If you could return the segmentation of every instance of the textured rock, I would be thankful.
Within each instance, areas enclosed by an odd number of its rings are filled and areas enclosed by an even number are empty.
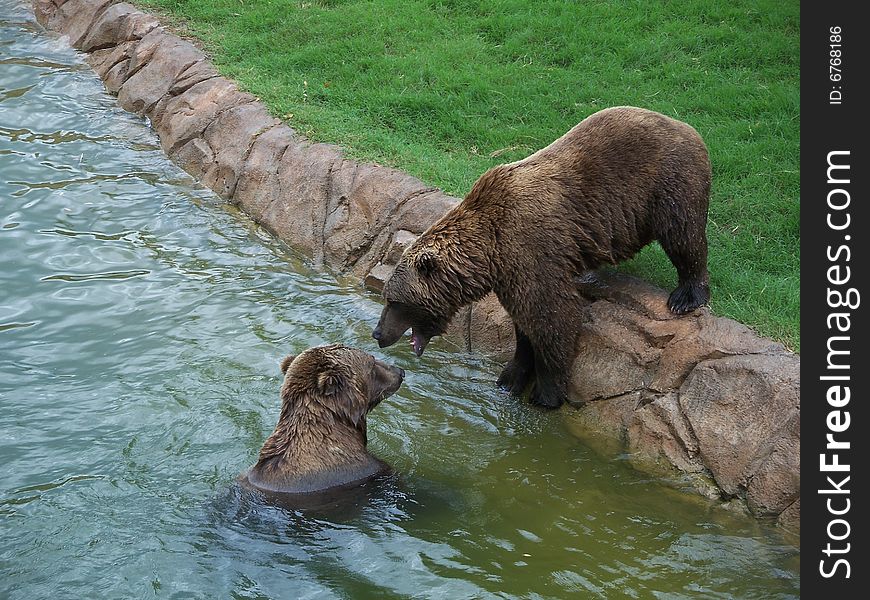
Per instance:
[[[697,438],[701,460],[722,490],[729,495],[743,495],[755,476],[762,478],[752,486],[750,508],[768,514],[783,510],[799,496],[799,453],[788,453],[799,448],[799,358],[786,354],[738,356],[705,361],[697,366],[680,389],[680,406]],[[769,471],[776,465],[793,467],[793,472],[779,476]]]
[[[800,530],[800,498],[799,498],[781,513],[777,519],[777,524],[788,530],[799,534]]]
[[[648,459],[654,461],[664,459],[664,464],[674,465],[677,469],[690,473],[701,471],[703,467],[698,460],[698,445],[687,421],[680,411],[677,394],[672,393],[657,398],[650,402],[640,403],[625,423],[627,451],[640,460]]]
[[[238,91],[235,85],[223,78],[212,78],[197,84],[178,96],[172,97],[161,103],[159,111],[155,111],[152,120],[165,151],[173,158],[185,144],[196,138],[202,138],[204,131],[212,124],[219,113],[246,102],[253,102],[253,97]],[[180,165],[194,175],[204,173],[202,168],[189,169],[187,164]]]
[[[169,114],[173,115],[179,111],[177,98],[192,90],[196,86],[201,83],[208,82],[218,85],[223,89],[231,89],[237,91],[237,87],[231,82],[218,76],[216,69],[208,61],[199,61],[193,63],[179,73],[165,95],[157,101],[151,110],[150,117],[153,127],[159,131],[163,126],[163,119]],[[193,109],[187,107],[186,116],[196,119],[197,115],[193,114]],[[199,86],[194,94],[205,89],[209,89],[209,86]],[[246,101],[253,101],[253,97],[248,95],[244,97]],[[167,113],[167,108],[173,102],[173,109]]]
[[[117,95],[130,73],[130,64],[132,56],[139,44],[135,42],[129,42],[118,46],[112,51],[104,62],[105,74],[101,74],[106,87],[109,92]]]
[[[492,354],[497,359],[505,361],[512,357],[514,346],[514,329],[511,319],[494,294],[490,293],[478,302],[474,303],[471,307],[470,321],[468,329],[468,346],[469,350]]]
[[[265,132],[254,141],[240,174],[233,200],[258,223],[264,223],[265,216],[272,205],[278,202],[282,197],[278,169],[282,156],[289,146],[298,143],[294,131],[285,125],[280,125]]]
[[[472,306],[467,306],[460,308],[449,323],[441,342],[451,348],[471,352],[470,338],[471,334],[470,325]]]
[[[395,230],[403,229],[419,235],[440,219],[443,215],[459,203],[458,199],[446,195],[438,190],[431,190],[417,195],[411,198],[402,206],[397,215],[395,223]]]
[[[571,403],[579,406],[587,402],[611,397],[645,389],[652,379],[658,351],[647,344],[638,326],[631,322],[636,315],[624,306],[605,301],[592,303],[583,310],[584,323],[578,345],[572,376]]]
[[[799,357],[785,351],[781,345],[757,337],[745,326],[702,310],[684,318],[675,318],[664,309],[667,293],[634,278],[613,274],[599,276],[596,284],[583,288],[583,294],[590,303],[584,317],[584,335],[578,345],[578,357],[574,364],[572,402],[581,408],[577,419],[599,429],[610,429],[637,466],[648,471],[653,463],[690,474],[708,474],[724,499],[737,498],[744,500],[750,511],[759,516],[775,516],[787,509],[799,512],[800,460]],[[636,397],[638,405],[626,412],[625,398]],[[618,411],[607,409],[616,397],[620,400]]]
[[[366,275],[364,282],[365,287],[373,291],[380,293],[383,289],[384,283],[394,269],[394,265],[390,265],[379,263]]]
[[[80,48],[83,40],[92,25],[106,7],[112,4],[115,0],[69,0],[60,4],[57,9],[47,18],[47,27],[68,36],[70,43],[73,47]]]
[[[258,220],[268,229],[293,246],[313,256],[318,264],[323,265],[322,235],[326,218],[326,201],[329,196],[329,188],[332,172],[344,158],[337,147],[326,144],[313,144],[296,138],[284,151],[277,166],[277,177],[274,188],[266,193],[271,193],[274,199],[260,215]]]
[[[34,12],[41,23],[68,36],[70,43],[91,54],[87,59],[124,108],[149,117],[170,157],[191,174],[242,209],[271,232],[324,265],[359,276],[368,288],[380,291],[406,246],[459,202],[411,176],[389,168],[347,160],[337,146],[312,143],[272,117],[255,98],[220,76],[198,48],[159,27],[157,20],[128,4],[105,0],[34,0]],[[715,316],[705,309],[677,319],[666,309],[666,292],[633,277],[588,273],[576,280],[585,304],[572,374],[571,403],[578,409],[565,412],[568,428],[588,443],[608,452],[627,452],[637,468],[659,473],[663,470],[689,476],[701,491],[729,502],[741,502],[759,517],[776,517],[781,526],[798,531],[800,513],[800,358],[738,323]],[[443,338],[465,350],[493,353],[506,360],[514,349],[512,321],[493,294],[458,312]]]
[[[384,261],[393,265],[397,264],[399,259],[404,251],[418,236],[412,232],[402,229],[394,233],[389,246],[384,254]]]
[[[121,43],[140,39],[159,25],[157,19],[139,11],[131,5],[126,3],[118,3],[110,6],[103,11],[88,30],[78,47],[83,51],[88,52],[113,47]]]
[[[219,113],[215,119],[204,131],[203,138],[214,151],[213,161],[209,164],[205,164],[201,180],[205,184],[225,198],[232,198],[246,158],[257,136],[280,123],[277,119],[272,118],[261,104],[254,102],[238,105]]]
[[[778,436],[774,437],[773,446],[761,464],[748,481],[746,495],[747,504],[754,514],[766,516],[777,516],[799,499],[800,479],[800,415],[798,411],[789,421]]]
[[[127,66],[126,78],[120,88],[118,95],[119,104],[126,110],[150,116],[153,108],[169,91],[183,72],[197,62],[205,59],[204,54],[188,42],[166,33],[159,27],[147,34],[135,48]]]
[[[50,18],[57,10],[60,7],[68,1],[66,0],[34,0],[33,5],[35,16],[38,22],[44,26],[47,26]]]
[[[256,137],[266,130],[280,124],[249,94],[241,92],[225,78],[213,77],[202,80],[174,97],[169,93],[152,110],[152,120],[166,152],[185,170],[225,198],[232,198],[247,156]]]
[[[211,63],[204,61],[200,61],[192,64],[181,72],[176,79],[173,85],[169,88],[168,95],[163,100],[167,100],[179,95],[201,82],[218,77],[218,73]],[[161,105],[159,101],[154,113],[156,115]]]
[[[100,49],[95,51],[85,58],[87,62],[104,81],[111,92],[115,94],[120,87],[120,82],[112,90],[107,79],[108,73],[120,63],[128,64],[133,51],[136,45],[136,41],[126,41],[112,47]]]
[[[419,180],[393,169],[372,165],[361,164],[344,160],[332,172],[327,202],[323,233],[325,263],[344,270],[352,269],[369,251],[380,234],[384,230],[383,240],[386,241],[396,211],[410,198],[424,191],[430,191]],[[361,269],[366,272],[370,264]]]

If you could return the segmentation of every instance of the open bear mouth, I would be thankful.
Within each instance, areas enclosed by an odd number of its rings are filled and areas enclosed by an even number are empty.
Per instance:
[[[410,343],[417,357],[422,356],[426,346],[432,337],[418,331],[417,329],[412,327]]]

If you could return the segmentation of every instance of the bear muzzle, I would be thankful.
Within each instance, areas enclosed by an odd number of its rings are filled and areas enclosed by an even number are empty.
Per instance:
[[[442,328],[438,326],[437,321],[432,317],[417,310],[410,309],[401,303],[388,302],[383,310],[379,321],[371,336],[378,341],[379,347],[384,348],[395,344],[410,327],[411,331],[410,343],[417,357],[422,355],[431,338],[435,335],[440,334]]]
[[[389,304],[383,308],[378,324],[372,333],[372,337],[377,340],[380,348],[384,348],[392,345],[396,343],[412,325],[411,319],[407,317],[401,309]]]

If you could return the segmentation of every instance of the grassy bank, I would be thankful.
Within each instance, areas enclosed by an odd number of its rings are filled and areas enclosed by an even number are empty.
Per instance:
[[[360,0],[304,2],[277,0],[143,0],[140,4],[166,14],[180,27],[202,40],[220,70],[257,96],[295,129],[313,139],[339,143],[354,157],[397,166],[461,198],[480,174],[493,165],[519,159],[551,142],[591,112],[613,105],[636,105],[659,111],[690,123],[702,134],[710,150],[714,175],[709,227],[711,279],[715,312],[741,321],[799,351],[799,3],[743,0],[721,3],[693,0],[680,2],[519,0]],[[677,278],[664,253],[657,247],[648,249],[624,268],[670,289]]]

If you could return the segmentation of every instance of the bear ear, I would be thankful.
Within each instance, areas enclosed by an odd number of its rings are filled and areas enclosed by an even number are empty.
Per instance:
[[[415,267],[421,275],[426,276],[435,272],[438,268],[438,256],[434,249],[430,248],[426,248],[415,257],[414,262]]]
[[[292,364],[296,357],[296,355],[289,355],[280,361],[280,369],[283,375],[287,370],[291,364]]]
[[[322,394],[328,396],[333,395],[339,391],[341,383],[341,378],[340,373],[336,370],[331,369],[320,372],[317,377],[317,390]]]

